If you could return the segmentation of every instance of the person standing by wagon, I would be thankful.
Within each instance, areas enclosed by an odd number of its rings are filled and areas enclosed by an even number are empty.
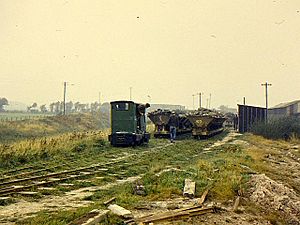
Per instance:
[[[170,139],[171,143],[173,143],[176,137],[176,129],[179,125],[179,121],[178,118],[174,112],[173,111],[169,119],[168,126],[169,124]]]
[[[238,117],[236,113],[233,119],[234,129],[236,132],[238,129]]]

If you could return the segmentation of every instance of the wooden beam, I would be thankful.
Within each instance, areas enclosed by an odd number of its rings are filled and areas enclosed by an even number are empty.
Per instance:
[[[240,201],[240,196],[238,196],[235,201],[233,207],[233,212],[236,212],[238,208]]]
[[[194,206],[192,207],[184,208],[166,212],[144,217],[138,218],[136,220],[137,223],[141,222],[146,224],[151,222],[155,222],[167,220],[178,218],[194,216],[210,213],[214,212],[216,210],[212,207],[208,208],[203,208],[200,206]]]
[[[197,203],[200,205],[202,205],[204,202],[209,191],[209,189],[206,189],[203,193],[201,197]]]
[[[132,213],[128,210],[118,205],[114,204],[113,204],[108,207],[109,211],[110,209],[112,213],[125,218],[132,218]]]
[[[107,205],[116,199],[116,197],[113,197],[109,199],[106,201],[102,203],[105,205]]]

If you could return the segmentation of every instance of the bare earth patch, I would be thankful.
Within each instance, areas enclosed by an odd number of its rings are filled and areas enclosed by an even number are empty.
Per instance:
[[[249,182],[249,184],[251,187],[249,191],[250,197],[249,197],[252,202],[259,205],[267,210],[274,210],[278,212],[283,213],[287,216],[290,224],[300,224],[300,198],[293,189],[287,187],[283,184],[277,182],[271,179],[264,174],[258,175],[253,175]]]

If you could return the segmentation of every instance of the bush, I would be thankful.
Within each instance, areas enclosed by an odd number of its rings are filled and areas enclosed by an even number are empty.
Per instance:
[[[281,117],[283,118],[274,119],[270,119],[266,125],[264,122],[257,123],[252,126],[251,131],[252,133],[263,136],[263,137],[273,139],[288,139],[291,137],[295,137],[299,138],[300,136],[300,118],[292,117]]]

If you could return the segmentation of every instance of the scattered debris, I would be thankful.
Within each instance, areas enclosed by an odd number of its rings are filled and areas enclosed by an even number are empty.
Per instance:
[[[133,193],[137,195],[144,195],[142,196],[146,195],[146,193],[144,185],[143,186],[140,180],[137,180],[133,185]]]
[[[188,217],[202,215],[208,213],[212,213],[216,211],[216,208],[214,207],[202,208],[202,206],[192,206],[194,207],[190,207],[173,210],[166,212],[148,216],[143,217],[135,219],[135,222],[138,223],[148,223],[161,221],[160,222],[167,220],[185,217]]]
[[[68,224],[71,225],[94,225],[98,224],[102,221],[103,221],[107,214],[108,214],[109,210],[101,210],[94,209],[96,210],[93,210],[81,217],[70,223]]]
[[[193,181],[189,179],[185,179],[185,184],[183,194],[185,196],[191,198],[195,196],[195,190],[196,186],[194,185],[197,184]]]
[[[240,196],[237,196],[237,197],[234,203],[232,211],[235,212],[237,211],[240,201]]]
[[[139,195],[144,195],[142,196],[146,195],[145,187],[142,185],[137,185],[135,186],[134,187],[134,194]]]
[[[131,212],[128,210],[118,205],[114,204],[113,204],[108,207],[108,208],[112,213],[122,217],[125,218],[127,218],[128,219],[133,217]]]
[[[102,203],[105,205],[108,205],[109,204],[115,200],[116,200],[116,197],[113,197],[108,200]]]
[[[202,205],[204,202],[209,191],[209,189],[206,189],[203,193],[201,197],[197,203],[200,205]]]

